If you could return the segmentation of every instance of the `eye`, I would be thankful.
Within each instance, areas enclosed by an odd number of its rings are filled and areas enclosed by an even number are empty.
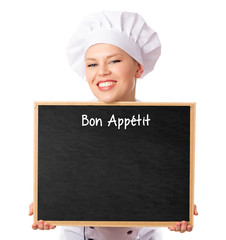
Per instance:
[[[95,63],[87,65],[87,67],[93,67],[97,66],[97,64],[93,64]]]
[[[110,62],[114,64],[115,63],[121,62],[121,60],[114,60]]]

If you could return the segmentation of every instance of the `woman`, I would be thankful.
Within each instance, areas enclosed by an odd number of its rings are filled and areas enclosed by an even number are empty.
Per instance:
[[[136,85],[137,78],[142,78],[153,69],[161,53],[161,46],[157,35],[146,23],[141,16],[136,13],[122,12],[111,12],[105,11],[89,15],[81,24],[79,28],[73,36],[69,44],[67,53],[70,65],[83,79],[86,79],[95,97],[101,102],[110,103],[118,101],[135,101]],[[162,239],[160,229],[158,228],[127,228],[122,227],[118,228],[96,227],[63,227],[60,239],[70,240],[74,239],[78,240],[87,239],[109,240],[118,239],[137,239],[158,240]],[[175,231],[183,232],[192,230],[192,227],[184,221],[168,229]],[[41,229],[47,230],[56,228],[40,220],[38,224],[33,224],[33,229]],[[30,210],[30,215],[33,215],[33,206],[31,203]],[[195,206],[194,215],[198,214]]]

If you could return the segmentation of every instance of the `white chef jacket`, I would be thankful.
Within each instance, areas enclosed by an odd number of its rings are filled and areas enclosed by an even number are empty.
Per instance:
[[[142,227],[87,227],[82,227],[68,226],[64,226],[66,227],[62,227],[59,240],[161,240],[163,239],[161,230],[160,228]],[[136,101],[140,102],[140,101],[136,99]],[[97,100],[93,100],[91,101],[95,101]]]
[[[139,227],[83,227],[65,226],[67,227],[62,227],[60,235],[60,240],[162,240],[162,233],[160,228],[143,227],[137,228]]]

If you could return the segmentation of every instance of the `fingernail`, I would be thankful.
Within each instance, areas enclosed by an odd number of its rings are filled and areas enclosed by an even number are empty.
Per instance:
[[[192,231],[192,226],[188,226],[188,231]]]

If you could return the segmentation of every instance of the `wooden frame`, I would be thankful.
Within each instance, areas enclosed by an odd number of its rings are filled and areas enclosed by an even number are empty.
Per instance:
[[[143,102],[120,102],[108,104],[103,103],[99,102],[34,102],[34,223],[37,223],[38,219],[38,157],[38,106],[41,105],[91,105],[98,106],[102,105],[113,106],[127,105],[129,106],[133,105],[142,106],[190,106],[190,160],[190,189],[189,202],[190,206],[189,209],[190,221],[187,223],[193,226],[194,199],[194,181],[195,159],[195,129],[196,107],[196,103],[171,103],[165,102],[161,103]],[[114,227],[164,227],[175,226],[176,222],[125,222],[119,221],[121,222],[113,221],[115,222],[96,221],[98,222],[90,221],[45,221],[51,224],[55,225],[68,226],[91,226]]]

